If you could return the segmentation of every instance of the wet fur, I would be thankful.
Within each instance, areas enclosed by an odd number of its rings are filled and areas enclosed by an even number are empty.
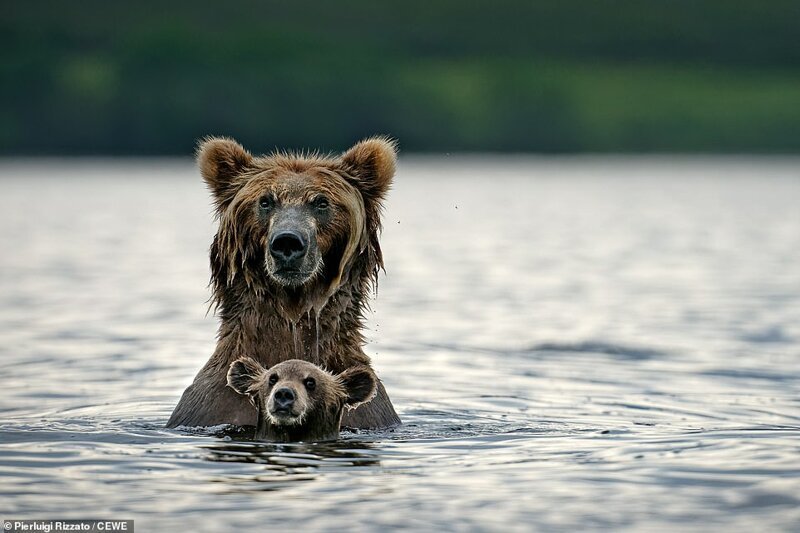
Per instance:
[[[369,295],[374,291],[383,261],[379,243],[381,204],[394,174],[395,148],[391,140],[376,138],[361,142],[339,157],[288,154],[254,157],[236,143],[225,139],[209,139],[202,143],[197,154],[200,171],[214,196],[220,225],[210,250],[213,298],[220,320],[217,348],[184,393],[167,426],[205,426],[221,424],[256,425],[258,415],[252,404],[225,385],[228,368],[235,359],[246,354],[267,368],[287,359],[299,358],[339,373],[355,365],[371,365],[364,351],[363,323]],[[309,194],[325,193],[338,216],[317,235],[323,266],[312,280],[297,288],[284,286],[271,279],[265,268],[265,237],[253,215],[253,207],[267,186],[280,197],[297,200],[296,191],[305,188]],[[344,414],[343,425],[359,428],[390,427],[400,422],[380,381],[375,400]],[[295,335],[300,349],[295,350]]]

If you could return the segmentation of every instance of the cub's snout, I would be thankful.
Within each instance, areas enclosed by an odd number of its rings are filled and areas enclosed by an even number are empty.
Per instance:
[[[278,423],[284,423],[288,424],[293,423],[301,418],[304,412],[299,412],[295,410],[295,402],[297,395],[293,389],[286,387],[280,389],[274,390],[267,404],[268,412],[268,416]]]

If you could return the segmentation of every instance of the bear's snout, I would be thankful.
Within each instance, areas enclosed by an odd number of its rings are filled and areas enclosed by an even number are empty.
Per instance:
[[[299,232],[291,230],[284,230],[275,234],[270,241],[269,250],[272,256],[281,269],[296,269],[301,261],[307,250],[307,242]]]
[[[315,229],[305,209],[295,206],[279,209],[274,213],[268,236],[266,256],[266,264],[268,273],[272,279],[282,285],[296,287],[309,281],[321,269],[321,258],[317,245]]]
[[[290,411],[294,404],[296,399],[296,394],[291,388],[285,387],[278,390],[273,393],[273,401],[276,410]]]

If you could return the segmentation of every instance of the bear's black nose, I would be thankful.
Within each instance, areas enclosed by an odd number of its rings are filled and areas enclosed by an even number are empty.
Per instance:
[[[274,392],[274,401],[277,407],[281,409],[286,409],[290,408],[293,404],[296,398],[295,394],[293,390],[289,388],[282,388]]]
[[[306,251],[306,243],[302,236],[297,231],[282,231],[273,236],[270,242],[270,253],[275,259],[283,263],[290,262],[304,255]]]

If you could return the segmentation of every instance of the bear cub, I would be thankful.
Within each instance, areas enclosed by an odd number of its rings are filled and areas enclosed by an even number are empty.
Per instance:
[[[277,442],[311,442],[337,439],[344,408],[352,409],[371,400],[377,390],[377,377],[369,367],[361,365],[355,366],[335,375],[307,361],[293,359],[282,362],[267,369],[252,358],[244,357],[236,360],[231,364],[227,376],[227,384],[236,392],[249,398],[257,410],[256,439]]]

